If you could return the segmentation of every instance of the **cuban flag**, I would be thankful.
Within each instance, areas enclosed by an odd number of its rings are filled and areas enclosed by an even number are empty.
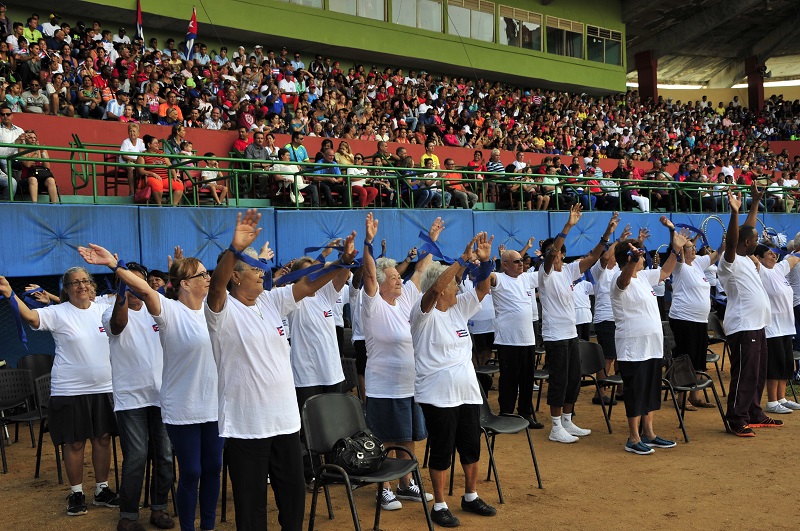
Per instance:
[[[324,310],[323,312],[323,316],[326,318],[330,318],[333,317],[333,313],[332,310]]]
[[[456,333],[457,337],[462,338],[467,337],[469,336],[469,332],[467,330],[463,329],[458,329],[460,330],[456,330]]]
[[[186,49],[184,54],[187,60],[192,60],[194,51],[194,43],[197,36],[197,31],[198,29],[196,17],[196,9],[197,8],[193,7],[192,17],[189,23],[185,40],[186,42]]]
[[[138,37],[144,41],[142,21],[142,14],[140,0],[137,0],[137,14],[136,29],[136,33],[137,37]]]

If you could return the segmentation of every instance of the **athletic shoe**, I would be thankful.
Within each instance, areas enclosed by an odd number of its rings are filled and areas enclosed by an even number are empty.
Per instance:
[[[587,436],[591,434],[591,429],[584,429],[579,427],[570,421],[566,422],[562,421],[562,426],[567,433],[573,436],[580,437]]]
[[[398,487],[396,494],[396,498],[401,500],[420,501],[422,500],[421,493],[419,486],[412,480],[407,488]],[[433,501],[434,497],[429,493],[425,493],[426,501]]]
[[[561,426],[554,426],[551,430],[549,436],[549,440],[551,441],[568,444],[573,443],[578,441],[578,437],[572,435],[568,432]]]
[[[401,509],[402,505],[395,495],[390,489],[384,488],[380,497],[381,507],[383,510],[392,511]]]
[[[755,433],[749,425],[745,425],[742,427],[737,429],[732,427],[733,434],[739,437],[755,437]]]
[[[97,506],[101,506],[113,508],[119,508],[119,500],[117,494],[107,486],[103,487],[100,493],[94,495],[93,505]]]
[[[432,510],[430,514],[432,522],[442,527],[452,528],[460,526],[460,522],[457,517],[454,516],[448,508],[437,510]]]
[[[800,410],[800,405],[796,402],[787,400],[786,402],[782,402],[781,404],[782,406],[791,410]]]
[[[651,448],[672,448],[676,446],[676,442],[664,439],[656,435],[653,439],[649,439],[643,436],[641,440],[647,446]]]
[[[767,417],[766,419],[760,422],[756,423],[750,423],[748,427],[755,428],[762,428],[783,427],[783,421],[774,419]]]
[[[87,507],[84,492],[73,492],[66,498],[68,503],[67,512],[67,516],[75,516],[87,514]]]
[[[792,413],[792,409],[791,409],[780,403],[777,403],[771,406],[768,406],[763,410],[768,413],[779,414],[788,414]]]
[[[538,384],[533,384],[533,386],[532,390],[535,391],[539,391],[540,388]]]
[[[654,450],[650,447],[643,443],[643,440],[636,443],[632,443],[628,440],[625,446],[625,451],[633,453],[640,455],[648,455],[654,453]]]
[[[462,510],[484,516],[492,516],[496,515],[496,509],[488,504],[479,497],[470,502],[465,501],[465,499],[462,495],[461,504]]]

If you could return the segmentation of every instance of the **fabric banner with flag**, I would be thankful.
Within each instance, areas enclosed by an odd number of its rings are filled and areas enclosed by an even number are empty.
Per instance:
[[[197,28],[198,30],[196,15],[196,9],[194,6],[190,22],[188,27],[185,42],[186,40],[186,49],[184,54],[187,61],[193,59],[194,49],[194,43],[197,36]]]
[[[136,32],[136,36],[144,42],[143,28],[142,23],[142,19],[141,0],[137,0],[137,9]]]

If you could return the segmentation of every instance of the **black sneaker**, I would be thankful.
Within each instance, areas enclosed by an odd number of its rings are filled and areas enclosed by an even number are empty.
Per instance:
[[[72,492],[67,498],[68,505],[67,510],[67,516],[77,516],[87,514],[87,508],[84,492]]]
[[[457,517],[454,516],[448,508],[444,508],[446,509],[434,510],[431,511],[431,520],[437,525],[443,527],[447,527],[451,528],[460,526],[460,522]]]
[[[119,508],[119,502],[117,494],[107,486],[102,488],[101,492],[99,494],[95,494],[93,502],[93,505],[97,506],[101,506],[113,508]]]
[[[461,506],[462,510],[484,516],[492,516],[496,515],[496,509],[485,502],[482,499],[478,498],[470,502],[465,501],[464,497],[461,498]]]

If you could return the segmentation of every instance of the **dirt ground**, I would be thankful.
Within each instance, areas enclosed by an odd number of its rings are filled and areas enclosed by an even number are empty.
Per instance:
[[[545,488],[538,490],[524,433],[497,437],[496,459],[506,504],[500,505],[494,482],[479,481],[478,494],[499,511],[493,519],[462,513],[459,499],[463,491],[463,477],[457,469],[454,495],[446,500],[465,529],[527,530],[532,529],[796,529],[800,518],[800,506],[794,497],[792,477],[793,441],[800,438],[800,412],[779,417],[786,423],[782,429],[758,429],[756,438],[742,439],[725,433],[717,409],[703,409],[685,414],[690,443],[683,441],[671,403],[664,403],[655,420],[657,434],[680,442],[676,448],[656,451],[653,455],[639,456],[623,451],[627,430],[622,403],[612,415],[613,434],[608,433],[599,406],[591,405],[591,389],[583,388],[577,407],[576,423],[593,431],[592,435],[568,446],[547,441],[548,429],[531,432]],[[90,506],[87,516],[67,517],[65,511],[68,487],[57,483],[53,448],[46,435],[40,479],[34,479],[35,449],[30,448],[28,432],[23,427],[19,442],[8,447],[9,474],[0,476],[0,491],[4,504],[4,530],[115,530],[118,515],[116,510]],[[405,501],[403,510],[382,513],[381,528],[385,531],[406,531],[426,528],[420,505]],[[353,529],[344,491],[332,487],[335,520],[328,519],[322,502],[315,527],[320,530]],[[355,496],[363,529],[371,529],[374,512],[374,491],[371,487],[357,490]],[[218,530],[235,530],[232,494],[228,489],[228,521],[217,525]],[[279,529],[272,493],[268,499],[270,529]],[[94,484],[88,454],[84,486],[88,493]],[[149,529],[149,510],[142,510],[140,522]],[[484,445],[480,467],[485,472],[488,461]],[[538,417],[546,423],[549,417],[543,407]],[[489,398],[496,412],[496,391],[492,391]],[[422,456],[425,444],[418,444],[417,453]],[[728,373],[722,373],[727,390]],[[427,470],[422,472],[428,486]],[[311,506],[308,494],[306,512]]]

